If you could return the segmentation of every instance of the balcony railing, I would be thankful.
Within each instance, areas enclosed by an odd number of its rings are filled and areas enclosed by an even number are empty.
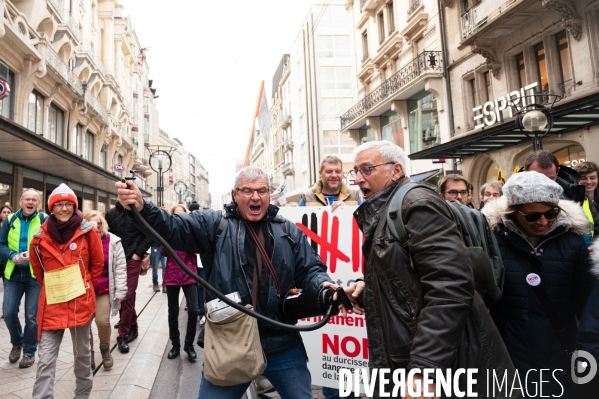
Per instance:
[[[424,73],[434,71],[443,72],[443,62],[440,51],[425,51],[420,54],[407,65],[402,68],[341,116],[341,128],[343,129],[376,105],[378,105],[386,99],[390,97],[414,81]]]
[[[366,52],[363,57],[361,61],[361,63],[363,63],[367,60],[369,59],[369,55],[368,52]]]
[[[79,41],[79,30],[77,24],[77,23],[71,14],[71,11],[67,9],[63,9],[62,11],[63,21],[62,25],[65,25],[71,33],[74,38],[78,41]]]
[[[462,40],[467,38],[489,23],[495,20],[505,14],[517,3],[523,0],[505,0],[501,1],[491,0],[486,0],[484,1],[479,1],[476,5],[472,7],[461,16]]]
[[[85,91],[85,101],[90,107],[96,111],[96,112],[103,120],[109,127],[110,125],[110,118],[107,110],[99,101],[90,91]]]
[[[81,54],[85,54],[90,60],[92,64],[100,74],[105,75],[105,68],[100,58],[101,57],[96,56],[93,47],[89,41],[85,41],[76,47],[76,52]]]
[[[40,43],[38,46],[38,50],[42,55],[48,66],[57,74],[79,95],[83,95],[83,88],[81,82],[74,72],[69,69],[68,66],[49,45]]]
[[[420,0],[414,0],[413,4],[410,7],[407,12],[407,15],[408,17],[414,13],[416,9],[418,9],[420,6]]]
[[[282,174],[285,175],[285,176],[294,174],[294,166],[292,162],[291,162],[284,165],[281,170]]]

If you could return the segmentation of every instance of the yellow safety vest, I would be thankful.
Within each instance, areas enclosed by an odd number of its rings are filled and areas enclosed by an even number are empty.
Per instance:
[[[590,223],[592,223],[594,226],[594,220],[591,211],[590,206],[590,202],[588,198],[586,199],[585,199],[583,203],[582,208],[586,216]],[[592,229],[591,231],[591,237],[595,236],[594,235],[594,231]]]

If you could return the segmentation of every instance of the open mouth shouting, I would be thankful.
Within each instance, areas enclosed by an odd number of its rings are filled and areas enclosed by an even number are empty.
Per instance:
[[[371,197],[372,195],[372,190],[368,188],[364,187],[360,187],[361,192],[362,190],[363,198],[366,199],[367,199]]]

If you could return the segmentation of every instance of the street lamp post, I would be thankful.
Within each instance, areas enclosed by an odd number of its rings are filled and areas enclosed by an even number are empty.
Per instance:
[[[558,95],[544,93],[540,94],[535,94],[525,97],[532,99],[531,103],[523,107],[518,113],[516,120],[516,127],[526,135],[526,137],[532,138],[533,151],[542,150],[542,138],[546,137],[550,132],[553,126],[552,108],[555,102],[562,98]],[[537,103],[536,100],[537,97],[547,100],[543,103]],[[554,97],[552,101],[547,101],[550,97]]]
[[[172,166],[172,154],[176,148],[171,146],[159,146],[150,146],[146,147],[150,153],[149,162],[150,166],[157,174],[157,201],[159,206],[162,206],[164,199],[164,195],[163,174],[167,172]]]

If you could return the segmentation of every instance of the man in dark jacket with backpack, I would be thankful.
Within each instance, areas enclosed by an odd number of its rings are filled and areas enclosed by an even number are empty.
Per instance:
[[[182,213],[170,214],[149,202],[144,202],[138,189],[132,184],[128,190],[124,183],[118,183],[119,202],[136,207],[147,222],[176,250],[200,254],[208,282],[223,294],[238,293],[243,305],[252,304],[257,312],[272,319],[279,320],[277,313],[279,302],[294,286],[306,292],[319,291],[321,287],[336,287],[326,272],[326,266],[310,246],[305,235],[291,222],[277,215],[278,208],[269,204],[269,183],[267,173],[258,167],[250,166],[238,171],[233,192],[233,202],[225,207],[225,211],[200,210],[187,214]],[[274,328],[259,321],[258,326],[262,348],[267,360],[267,366],[263,374],[275,387],[282,398],[306,399],[313,397],[305,350],[299,333]],[[221,386],[207,380],[203,372],[200,386],[199,399],[242,397],[250,382],[227,386]],[[207,302],[215,298],[208,296]]]
[[[387,213],[390,202],[398,189],[410,181],[403,173],[407,158],[402,149],[394,144],[382,141],[363,144],[356,149],[353,176],[363,193],[365,201],[357,210],[354,215],[365,237],[363,252],[365,259],[365,278],[352,286],[355,312],[365,312],[371,368],[404,369],[406,376],[411,369],[439,369],[478,368],[477,383],[474,388],[480,397],[488,397],[486,375],[488,370],[502,376],[507,373],[509,382],[513,379],[514,369],[506,349],[480,296],[475,292],[470,257],[456,224],[457,220],[445,201],[432,190],[417,187],[409,191],[404,198],[401,211],[408,237],[405,249],[393,237],[387,224]],[[423,381],[421,374],[414,374],[413,381]],[[502,398],[508,396],[504,392],[491,396]],[[460,379],[459,387],[464,387],[468,381]],[[429,390],[434,392],[435,383],[428,383]]]

